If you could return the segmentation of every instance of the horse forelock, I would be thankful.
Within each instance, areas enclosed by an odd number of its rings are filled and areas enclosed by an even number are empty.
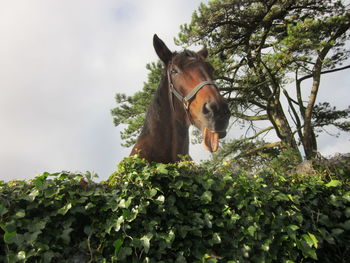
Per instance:
[[[174,64],[181,68],[182,67],[186,66],[186,65],[194,62],[200,60],[200,59],[199,55],[195,52],[188,50],[185,49],[185,50],[179,53],[174,53],[173,59],[172,62]]]

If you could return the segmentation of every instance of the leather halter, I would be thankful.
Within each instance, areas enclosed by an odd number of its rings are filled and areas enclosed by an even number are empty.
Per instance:
[[[198,93],[200,89],[207,85],[211,85],[217,88],[217,87],[213,81],[205,81],[201,82],[195,86],[191,92],[184,97],[184,96],[177,91],[172,81],[170,70],[170,66],[168,70],[167,68],[167,74],[169,85],[169,93],[170,103],[172,106],[173,111],[175,111],[173,100],[173,95],[175,95],[175,97],[181,101],[184,106],[185,111],[188,118],[191,124],[194,125],[194,123],[189,110],[189,106],[194,96]]]

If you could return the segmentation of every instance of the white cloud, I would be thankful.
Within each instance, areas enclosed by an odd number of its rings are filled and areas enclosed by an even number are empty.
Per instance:
[[[29,178],[45,171],[54,172],[62,170],[83,171],[88,170],[97,172],[104,180],[114,171],[118,161],[129,154],[129,150],[120,146],[119,128],[114,128],[110,111],[115,106],[114,95],[118,92],[125,92],[131,94],[141,89],[146,77],[145,64],[157,59],[152,44],[153,33],[157,33],[171,49],[179,49],[173,43],[173,37],[177,36],[180,24],[190,22],[192,12],[199,6],[200,0],[192,1],[181,0],[173,1],[147,0],[149,1],[123,0],[118,1],[106,0],[93,1],[89,0],[63,1],[37,0],[15,0],[0,2],[0,156],[1,180]],[[194,157],[198,160],[208,156],[203,154],[201,148],[193,148]]]
[[[53,172],[63,170],[97,171],[104,180],[114,171],[118,161],[129,154],[129,150],[120,146],[119,128],[114,128],[110,111],[115,106],[114,95],[118,92],[126,92],[130,94],[141,89],[146,77],[145,64],[156,59],[152,44],[153,33],[157,33],[174,49],[172,38],[177,35],[180,24],[190,21],[191,14],[198,5],[199,1],[109,1],[60,1],[35,0],[31,1],[3,1],[0,5],[0,124],[0,165],[2,172],[0,176],[2,180],[29,178],[45,171]]]

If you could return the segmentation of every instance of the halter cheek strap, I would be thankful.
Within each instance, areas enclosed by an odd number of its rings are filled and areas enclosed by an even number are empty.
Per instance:
[[[180,100],[183,104],[187,115],[192,125],[194,124],[189,111],[189,107],[190,103],[193,98],[198,92],[200,89],[207,85],[212,85],[216,87],[215,83],[211,81],[204,81],[196,85],[191,92],[184,97],[176,90],[172,82],[171,76],[169,71],[168,69],[167,73],[169,85],[169,90],[170,102],[172,106],[173,110],[176,110],[174,109],[173,98],[172,94],[173,95]]]
[[[211,81],[204,81],[195,86],[195,87],[191,92],[184,97],[174,88],[174,86],[171,81],[170,88],[170,89],[173,94],[183,103],[187,111],[190,103],[190,102],[200,89],[206,85],[214,85],[215,87],[215,83]]]

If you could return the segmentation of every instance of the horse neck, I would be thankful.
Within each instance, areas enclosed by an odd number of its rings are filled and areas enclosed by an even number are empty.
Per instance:
[[[143,130],[135,146],[140,149],[140,155],[147,160],[166,163],[175,162],[180,160],[179,155],[187,155],[189,152],[189,134],[188,130],[189,126],[186,122],[186,115],[180,103],[174,97],[174,110],[170,100],[168,90],[169,85],[166,74],[164,74],[154,97],[153,102],[147,113],[146,121],[144,125]]]

